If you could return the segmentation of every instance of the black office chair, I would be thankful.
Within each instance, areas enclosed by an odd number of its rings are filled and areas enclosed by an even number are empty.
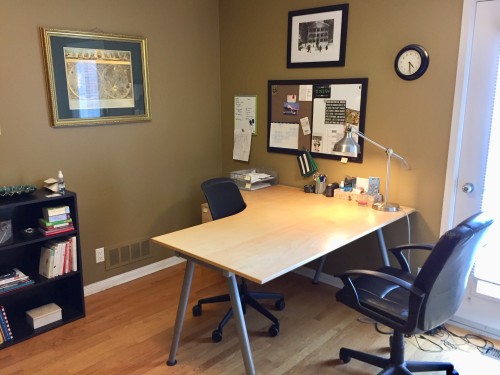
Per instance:
[[[241,212],[246,208],[246,204],[237,185],[229,178],[214,178],[202,183],[201,188],[207,200],[213,220],[216,220],[237,214]],[[278,310],[283,310],[285,306],[284,297],[282,294],[262,292],[257,292],[249,291],[247,285],[246,280],[242,278],[238,286],[239,293],[241,301],[243,313],[246,313],[247,304],[249,305],[273,322],[268,331],[271,337],[276,336],[279,332],[279,320],[260,304],[257,301],[257,299],[276,299],[275,306]],[[231,301],[229,294],[212,297],[201,299],[198,302],[192,309],[193,316],[200,316],[202,313],[202,304]],[[212,341],[217,342],[221,341],[223,328],[233,315],[233,311],[231,307],[220,322],[217,329],[212,332]]]
[[[390,358],[384,358],[342,347],[339,355],[341,362],[348,363],[352,357],[383,369],[379,374],[411,374],[411,372],[446,371],[447,375],[458,375],[452,363],[404,361],[404,336],[432,330],[447,321],[457,310],[463,297],[478,245],[486,230],[494,221],[482,213],[478,213],[465,220],[444,234],[435,245],[423,244],[404,245],[389,249],[398,261],[400,268],[385,266],[376,271],[360,270],[347,271],[339,276],[345,285],[335,296],[338,301],[379,322],[393,329],[393,333],[390,340]],[[414,249],[422,249],[431,251],[422,268],[416,277],[411,274],[408,264],[402,252]]]

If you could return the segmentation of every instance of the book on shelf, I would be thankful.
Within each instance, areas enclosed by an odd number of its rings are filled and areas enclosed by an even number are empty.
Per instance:
[[[52,218],[57,217],[64,214],[70,214],[70,210],[69,206],[65,205],[64,206],[50,207],[43,207],[42,210],[43,216],[45,220],[53,222],[55,220],[49,220]]]
[[[44,220],[50,223],[52,223],[67,220],[71,218],[70,214],[68,213],[63,213],[63,214],[52,216],[47,217],[43,217]]]
[[[0,294],[4,294],[11,291],[30,285],[34,283],[31,279],[17,268],[13,268],[15,274],[13,276],[0,280]]]
[[[50,230],[57,229],[66,228],[70,226],[72,226],[72,219],[71,217],[62,221],[50,222],[42,218],[39,218],[39,223],[40,227],[46,230]]]
[[[55,250],[49,247],[42,247],[41,252],[39,266],[39,274],[45,277],[50,279],[50,278],[54,277],[54,257]]]
[[[9,341],[13,339],[12,331],[11,330],[7,316],[5,311],[4,306],[0,306],[0,325],[2,338],[3,342]]]
[[[12,276],[6,278],[0,279],[0,286],[12,284],[16,282],[28,280],[30,278],[16,268],[12,268],[13,272]]]
[[[41,248],[39,267],[39,274],[49,279],[54,277],[63,275],[69,272],[77,270],[76,247],[76,235],[62,240],[47,242],[44,247]]]
[[[26,280],[18,281],[11,284],[5,285],[1,285],[0,288],[0,295],[6,294],[26,287],[31,285],[34,284],[34,281],[28,278]]]
[[[74,230],[75,230],[74,226],[72,225],[62,228],[50,229],[45,229],[41,227],[38,228],[39,232],[43,235],[46,236],[50,236],[67,232]]]
[[[4,279],[12,277],[16,275],[15,269],[13,267],[7,266],[0,266],[0,282]]]

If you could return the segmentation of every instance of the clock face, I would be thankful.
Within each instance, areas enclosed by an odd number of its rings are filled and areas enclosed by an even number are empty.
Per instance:
[[[429,63],[429,57],[427,51],[422,47],[418,45],[409,45],[400,50],[395,61],[395,70],[399,77],[406,80],[413,80],[422,76],[425,72]]]
[[[409,76],[415,73],[420,67],[422,63],[422,59],[419,53],[415,50],[406,50],[400,57],[398,61],[398,70],[404,75]]]

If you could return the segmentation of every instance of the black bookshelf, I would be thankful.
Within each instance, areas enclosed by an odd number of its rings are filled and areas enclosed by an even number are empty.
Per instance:
[[[46,190],[38,190],[33,193],[21,196],[7,197],[0,197],[0,221],[10,220],[13,236],[9,242],[0,244],[0,265],[17,268],[33,280],[33,284],[0,295],[0,306],[3,306],[11,329],[13,339],[0,345],[0,349],[7,347],[85,316],[85,311],[81,257],[77,200],[77,194],[68,190],[63,196],[47,197],[50,192]],[[69,237],[75,237],[77,250],[76,255],[77,270],[49,279],[39,275],[40,250],[49,240],[64,239]],[[74,230],[50,236],[45,236],[38,232],[38,219],[42,217],[43,207],[55,207],[69,205]],[[34,330],[26,321],[26,311],[49,303],[55,303],[62,309],[62,320]],[[33,228],[33,233],[26,235],[24,229]]]

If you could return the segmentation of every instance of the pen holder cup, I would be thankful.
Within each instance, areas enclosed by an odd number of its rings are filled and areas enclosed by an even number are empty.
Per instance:
[[[333,197],[334,195],[334,188],[333,184],[328,184],[326,187],[325,192],[325,196],[328,197]]]
[[[315,193],[318,194],[324,194],[326,187],[326,181],[324,181],[320,182],[316,181],[315,186]]]

